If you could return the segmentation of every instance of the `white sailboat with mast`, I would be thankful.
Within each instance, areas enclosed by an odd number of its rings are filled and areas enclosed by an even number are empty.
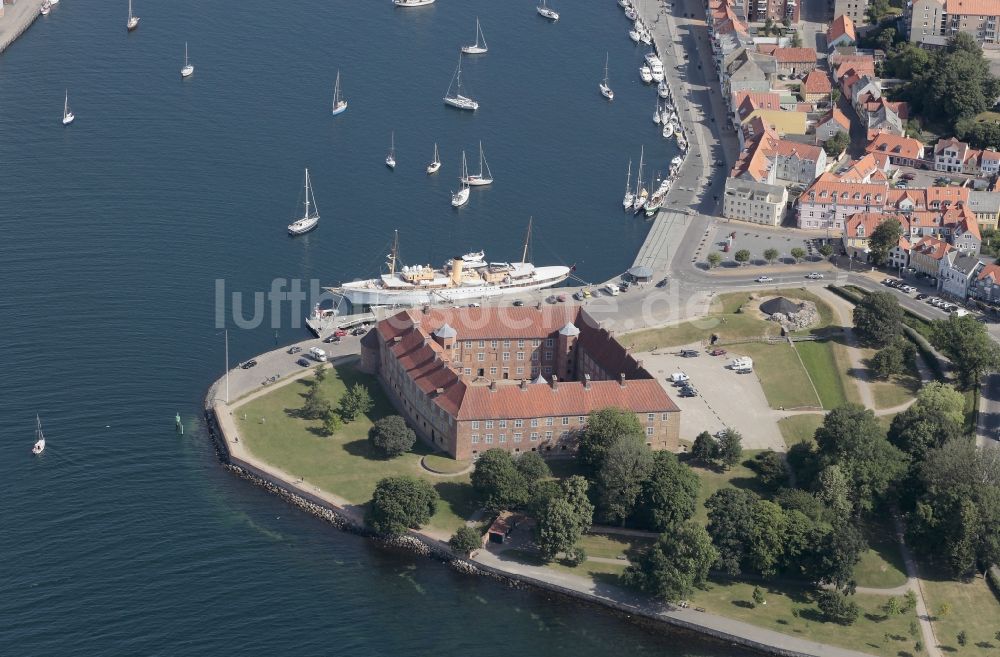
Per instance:
[[[33,446],[32,453],[36,455],[40,454],[44,451],[46,442],[44,436],[40,419],[36,413],[36,441]]]
[[[486,42],[485,37],[482,32],[479,20],[477,16],[476,23],[476,40],[474,45],[465,45],[461,47],[461,52],[468,54],[484,54],[488,52],[488,48]],[[481,38],[482,43],[479,42]]]
[[[185,41],[185,52],[184,65],[181,70],[181,75],[183,79],[192,75],[194,71],[194,66],[189,62],[188,53],[188,45]]]
[[[642,185],[642,174],[644,159],[644,147],[642,147],[637,177],[636,190],[633,205],[633,210],[637,213],[642,210],[648,196],[648,191]]]
[[[436,173],[440,169],[441,165],[439,156],[439,152],[437,142],[434,145],[434,154],[432,162],[429,163],[426,168],[426,171],[428,175]]]
[[[461,186],[459,192],[453,192],[451,202],[452,206],[457,208],[463,206],[468,202],[470,194],[470,189],[468,181],[467,161],[465,151],[462,152],[462,173],[460,177],[460,182]]]
[[[491,172],[485,159],[484,153],[481,141],[479,142],[479,158],[480,170],[478,174],[468,175],[467,170],[463,175],[463,182],[468,185],[473,186],[483,186],[493,184],[493,178]]]
[[[320,217],[311,186],[310,174],[308,168],[305,168],[305,177],[304,210],[303,216],[287,226],[288,233],[293,236],[304,234],[316,228]]]
[[[390,148],[386,156],[385,161],[386,166],[394,170],[396,164],[394,144],[394,131],[391,131],[391,137]]]
[[[340,86],[340,73],[338,69],[336,78],[332,106],[332,115],[335,116],[342,113],[347,110],[348,105],[347,101],[343,99]]]
[[[128,5],[127,31],[131,32],[136,29],[139,23],[140,18],[134,15],[132,9],[132,0],[129,0]]]
[[[631,190],[631,160],[629,160],[627,177],[624,197],[623,200],[623,208],[626,212],[633,207],[635,196]]]
[[[547,7],[546,0],[542,0],[542,5],[537,6],[537,10],[538,14],[554,22],[559,19],[559,14],[555,11]]]
[[[608,55],[606,52],[606,57],[604,77],[601,83],[599,84],[599,88],[602,95],[609,100],[613,100],[614,94],[609,85],[608,76]]]
[[[75,116],[69,107],[68,102],[68,90],[66,90],[64,101],[64,110],[62,120],[63,126],[71,124],[75,120]]]
[[[463,110],[475,111],[479,106],[478,102],[462,94],[461,68],[462,60],[462,54],[460,53],[458,66],[443,100],[448,105]],[[454,86],[456,89],[454,94],[451,93]]]

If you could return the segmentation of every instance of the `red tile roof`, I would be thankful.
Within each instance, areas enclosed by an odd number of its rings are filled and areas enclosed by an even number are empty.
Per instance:
[[[816,51],[812,48],[801,47],[799,48],[778,48],[774,50],[773,55],[779,64],[816,63],[817,57]]]
[[[863,233],[860,237],[867,238],[871,236],[872,232],[883,222],[894,218],[903,228],[905,234],[909,232],[909,221],[905,216],[896,214],[885,214],[881,212],[859,212],[849,216],[845,226],[845,235],[852,238],[859,237],[857,233],[859,226],[863,226]]]
[[[846,115],[838,108],[835,107],[818,121],[817,127],[821,126],[831,121],[842,127],[845,131],[849,131],[850,127],[850,121]]]
[[[997,16],[1000,16],[1000,0],[946,0],[945,6],[947,15]]]
[[[977,276],[977,280],[982,280],[987,278],[991,278],[995,284],[1000,283],[1000,265],[994,264],[987,264],[982,268]]]
[[[928,236],[921,239],[913,245],[912,250],[923,255],[935,260],[941,260],[952,248],[948,243],[943,240],[934,237]]]
[[[835,18],[827,33],[827,43],[831,43],[842,36],[847,35],[852,41],[856,41],[856,35],[854,23],[850,17],[846,15],[842,15]]]
[[[923,152],[923,144],[917,140],[909,137],[900,136],[887,133],[879,133],[866,147],[866,152],[871,153],[883,152],[891,156],[913,159],[921,159]]]
[[[814,69],[808,74],[802,82],[802,89],[804,93],[810,94],[829,93],[832,89],[832,85],[825,72],[818,69]]]

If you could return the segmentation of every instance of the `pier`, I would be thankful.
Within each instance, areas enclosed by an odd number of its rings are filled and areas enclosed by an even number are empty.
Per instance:
[[[40,17],[40,9],[44,0],[19,0],[16,4],[3,6],[4,13],[0,20],[0,52],[2,52],[22,34],[34,21]]]

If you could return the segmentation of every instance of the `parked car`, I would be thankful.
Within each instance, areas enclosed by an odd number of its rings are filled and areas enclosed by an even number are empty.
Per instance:
[[[930,296],[924,293],[919,293],[921,294],[917,294],[915,298],[918,300],[923,300]]]
[[[301,352],[301,348],[297,346],[293,346],[288,349],[287,353],[290,354],[295,354]]]
[[[324,344],[325,343],[329,343],[340,342],[340,336],[339,338],[336,334],[332,334],[323,339]]]
[[[687,358],[694,357],[698,357],[700,353],[696,350],[687,349],[679,351],[679,356]]]
[[[822,273],[814,272],[813,272],[805,276],[807,279],[811,279],[814,280],[819,279],[823,279],[824,275]]]
[[[689,377],[686,373],[682,372],[676,372],[671,375],[670,379],[672,383],[676,386],[686,385],[685,384],[690,381]]]
[[[584,299],[584,297],[583,293],[578,291],[579,292],[575,292],[572,296],[574,300],[580,301]]]
[[[548,304],[553,304],[557,303],[556,297],[553,295],[549,295],[545,300]]]
[[[357,327],[351,331],[351,335],[358,336],[365,335],[363,334],[367,333],[367,329],[363,327]]]
[[[697,391],[691,388],[684,388],[680,391],[679,395],[686,398],[693,397],[697,397],[698,395]]]
[[[775,281],[772,277],[768,276],[761,276],[756,279],[755,278],[755,282],[760,283],[767,283]]]
[[[303,357],[296,360],[297,364],[303,367],[310,367],[312,363],[307,359]]]
[[[562,303],[566,302],[567,298],[565,294],[561,294],[556,297],[558,302]]]
[[[710,350],[708,355],[715,356],[725,356],[728,352],[724,349],[718,348]]]
[[[347,331],[343,329],[337,329],[334,333],[333,335],[337,337],[343,337],[347,335]]]
[[[656,283],[655,287],[660,288],[661,288],[665,287],[668,283],[668,278],[664,278],[662,279]]]
[[[258,364],[256,360],[251,359],[239,364],[242,369],[250,369]]]

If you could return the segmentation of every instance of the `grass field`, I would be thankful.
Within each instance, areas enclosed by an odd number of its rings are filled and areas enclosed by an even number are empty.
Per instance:
[[[854,572],[858,586],[877,588],[893,588],[906,583],[905,567],[897,538],[892,528],[891,518],[884,518],[885,523],[879,524],[868,522],[863,529],[870,547],[863,555]]]
[[[828,410],[844,404],[848,401],[847,386],[855,384],[848,380],[850,376],[846,370],[842,371],[834,352],[835,344],[828,340],[817,340],[810,342],[801,342],[795,343],[795,347],[808,374],[819,396],[823,408]]]
[[[778,421],[778,426],[787,447],[802,442],[812,442],[815,431],[822,423],[825,415],[817,413],[815,414],[806,414],[790,416],[782,419]]]
[[[394,413],[374,378],[357,371],[352,364],[329,369],[321,389],[335,405],[350,384],[361,383],[366,385],[375,403],[372,413],[343,426],[334,436],[321,436],[320,422],[297,417],[312,377],[294,382],[238,407],[234,413],[242,440],[254,455],[315,486],[344,498],[353,504],[367,504],[378,480],[384,477],[403,474],[416,476],[431,482],[442,498],[430,523],[431,528],[450,532],[459,527],[474,510],[468,475],[445,478],[432,476],[420,466],[420,457],[429,452],[419,440],[414,451],[391,460],[383,460],[370,453],[367,435],[374,419]],[[263,416],[267,423],[259,423]]]
[[[1000,605],[984,579],[978,576],[969,582],[938,580],[924,567],[921,572],[926,578],[923,584],[926,604],[934,622],[935,633],[939,643],[948,654],[958,651],[959,655],[977,657],[995,657],[1000,651],[1000,643],[994,635],[1000,630]],[[960,646],[957,640],[958,633],[964,630],[968,637],[967,646]],[[944,604],[949,606],[944,615],[940,613]]]
[[[793,347],[786,342],[772,345],[761,343],[739,345],[739,352],[749,356],[754,359],[754,369],[760,380],[764,392],[770,406],[775,409],[782,408],[788,409],[804,407],[820,408],[820,402],[807,372]]]
[[[630,558],[638,552],[651,546],[654,540],[649,538],[611,534],[585,534],[580,540],[577,545],[583,548],[589,557],[596,557],[616,559],[621,556]]]

